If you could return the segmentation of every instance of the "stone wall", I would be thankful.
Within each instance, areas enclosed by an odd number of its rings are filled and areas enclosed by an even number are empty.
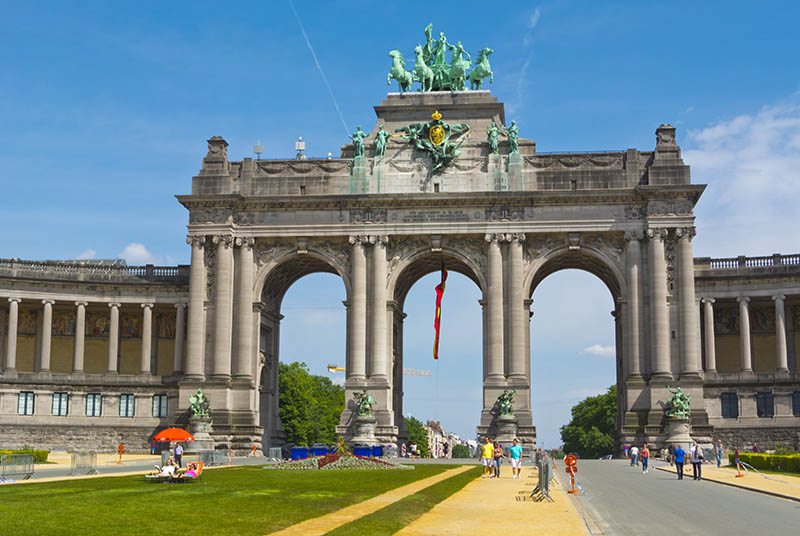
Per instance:
[[[120,443],[125,445],[126,453],[150,453],[150,438],[157,431],[151,427],[136,427],[84,426],[71,425],[67,426],[27,425],[2,425],[2,435],[0,439],[0,448],[14,449],[29,446],[36,449],[57,450],[93,450],[101,452],[115,452]]]
[[[736,448],[745,451],[750,451],[753,445],[757,443],[761,451],[774,449],[779,444],[784,447],[790,448],[796,451],[800,450],[800,429],[796,428],[780,427],[736,428],[726,428],[714,427],[713,436],[714,441],[721,439],[726,449],[732,450]]]

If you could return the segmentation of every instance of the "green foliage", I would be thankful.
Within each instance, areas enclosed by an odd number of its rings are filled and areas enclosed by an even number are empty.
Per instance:
[[[344,387],[333,384],[328,378],[310,374],[305,363],[294,362],[290,364],[279,363],[279,412],[283,429],[290,443],[310,446],[316,443],[334,443],[337,439],[335,429],[344,406]]]
[[[39,464],[46,463],[49,455],[49,450],[37,450],[27,447],[24,448],[17,450],[0,450],[0,455],[7,454],[32,454],[34,457],[34,463]]]
[[[452,458],[471,458],[470,449],[465,445],[459,444],[453,445],[452,454]]]
[[[775,446],[774,454],[783,455],[789,455],[798,454],[798,452],[789,447],[782,444],[778,442]]]
[[[416,443],[417,447],[417,451],[420,457],[425,457],[428,453],[428,444],[427,433],[422,422],[412,416],[404,417],[405,427],[409,435],[409,444]]]
[[[442,473],[450,467],[443,465],[422,465],[407,471],[266,471],[258,466],[222,468],[204,472],[201,483],[193,484],[148,484],[142,475],[77,479],[0,487],[0,534],[77,536],[92,535],[134,536],[156,534],[212,534],[216,536],[239,536],[268,534],[308,519],[324,515],[404,485]]]
[[[740,453],[739,458],[743,462],[748,464],[757,469],[762,470],[796,473],[800,473],[800,454],[791,454],[787,455],[775,454],[749,453]],[[730,451],[729,456],[730,464],[735,468],[735,453]]]
[[[567,453],[576,452],[583,458],[595,458],[612,453],[614,442],[613,438],[617,408],[616,397],[616,385],[609,388],[606,394],[586,398],[572,408],[572,419],[568,425],[560,427],[563,449]]]

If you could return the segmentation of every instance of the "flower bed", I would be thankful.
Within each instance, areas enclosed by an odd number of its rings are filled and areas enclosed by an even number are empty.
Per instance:
[[[300,460],[287,461],[275,464],[266,465],[263,469],[288,470],[309,470],[322,469],[326,470],[349,469],[375,470],[378,469],[413,469],[413,466],[392,463],[382,460],[351,455],[347,454],[343,455],[339,454],[330,454],[322,456],[313,456]]]

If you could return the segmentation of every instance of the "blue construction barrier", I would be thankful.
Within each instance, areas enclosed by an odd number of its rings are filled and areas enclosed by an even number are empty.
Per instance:
[[[309,455],[309,448],[306,446],[302,446],[298,447],[291,447],[291,459],[293,460],[306,459]]]
[[[366,457],[372,457],[372,448],[369,446],[353,446],[353,453],[355,456]]]
[[[324,456],[330,453],[329,448],[325,445],[315,445],[311,447],[310,452],[312,456]]]
[[[383,446],[381,445],[373,445],[371,451],[372,449],[371,455],[374,457],[379,457],[383,456]]]

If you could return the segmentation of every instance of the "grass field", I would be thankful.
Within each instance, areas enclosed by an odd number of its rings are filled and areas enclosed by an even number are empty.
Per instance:
[[[258,467],[242,467],[208,470],[199,482],[184,484],[146,483],[143,476],[109,477],[79,480],[0,486],[0,534],[31,535],[115,535],[169,534],[263,535],[307,519],[320,516],[417,480],[439,474],[454,465],[421,465],[412,470],[361,471],[355,470],[331,471],[266,471]],[[422,506],[444,493],[449,495],[467,483],[448,491],[463,474],[428,488],[433,495],[417,497],[416,502],[422,501]],[[413,511],[420,511],[420,504],[414,504]]]

